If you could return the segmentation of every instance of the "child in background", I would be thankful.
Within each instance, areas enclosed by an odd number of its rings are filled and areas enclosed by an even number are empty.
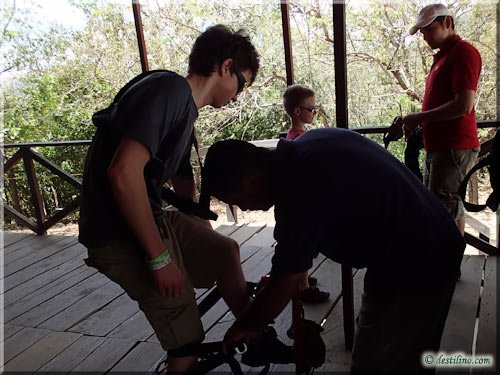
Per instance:
[[[288,87],[283,96],[283,102],[285,110],[291,121],[291,125],[287,133],[286,139],[291,141],[305,132],[305,124],[311,124],[317,112],[317,107],[315,99],[315,92],[307,86],[295,84]],[[326,301],[329,297],[330,293],[322,291],[317,287],[317,279],[310,276],[304,279],[300,286],[300,298],[303,303],[320,303]]]
[[[283,101],[285,110],[291,121],[291,125],[287,133],[286,140],[292,140],[305,132],[305,124],[311,124],[317,112],[317,108],[315,100],[315,92],[310,88],[306,86],[296,84],[298,85],[292,85],[288,87],[283,96]]]

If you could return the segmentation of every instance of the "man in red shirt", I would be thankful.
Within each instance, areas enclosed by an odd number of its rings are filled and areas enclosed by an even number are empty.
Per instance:
[[[465,225],[463,204],[458,194],[458,188],[465,175],[477,159],[480,144],[478,140],[474,106],[474,100],[481,68],[481,57],[476,48],[455,33],[453,16],[447,7],[441,4],[433,4],[425,7],[420,11],[417,22],[410,30],[411,36],[419,30],[428,45],[433,49],[440,49],[434,56],[434,61],[427,79],[421,112],[409,114],[403,118],[405,134],[409,135],[418,125],[422,125],[424,144],[427,154],[425,163],[424,184],[438,196],[454,219],[463,235]]]

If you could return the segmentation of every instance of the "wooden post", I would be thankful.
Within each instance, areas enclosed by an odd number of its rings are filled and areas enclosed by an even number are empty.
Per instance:
[[[341,268],[342,290],[343,314],[344,324],[345,346],[347,350],[352,350],[354,338],[354,313],[353,290],[353,276],[352,267],[346,265],[342,265]]]
[[[288,0],[282,0],[281,4],[282,26],[282,30],[284,46],[285,60],[286,72],[287,86],[293,85],[294,81],[293,57],[292,55],[292,46],[290,28],[289,11]]]
[[[345,6],[344,2],[334,1],[333,6],[334,52],[335,85],[336,117],[336,126],[342,128],[348,128],[348,111],[347,88],[346,46]]]
[[[348,128],[348,111],[347,88],[346,46],[345,2],[333,1],[333,8],[334,59],[335,77],[336,122],[336,126],[340,128]],[[347,350],[351,350],[353,345],[354,337],[354,311],[353,290],[352,267],[344,265],[342,265],[342,288],[345,346]]]
[[[40,235],[45,234],[45,229],[44,231],[43,226],[45,219],[45,212],[42,194],[41,194],[32,157],[29,148],[23,148],[23,160],[31,195],[35,212],[35,216],[37,224],[37,229],[35,232]]]
[[[149,67],[148,62],[146,46],[144,37],[142,20],[141,17],[140,4],[139,0],[132,0],[132,5],[134,16],[135,25],[137,36],[140,58],[141,62],[142,72],[149,71]]]

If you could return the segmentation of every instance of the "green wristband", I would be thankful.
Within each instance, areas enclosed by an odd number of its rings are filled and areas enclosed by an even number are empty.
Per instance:
[[[146,263],[150,266],[154,266],[152,267],[165,263],[166,259],[171,257],[167,249],[165,249],[160,255],[152,259],[148,259],[146,256]]]

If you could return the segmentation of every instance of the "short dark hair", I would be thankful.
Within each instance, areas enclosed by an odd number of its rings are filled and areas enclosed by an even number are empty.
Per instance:
[[[265,164],[265,160],[270,151],[266,148],[258,147],[248,142],[237,140],[225,140],[214,143],[208,150],[205,159],[204,166],[202,172],[202,179],[200,203],[204,205],[211,195],[225,194],[239,189],[242,185],[243,179],[255,170],[261,169]]]
[[[451,27],[453,31],[455,29],[454,20],[452,16],[437,16],[434,21],[436,21],[442,25],[444,23],[445,17],[450,17],[451,21]]]
[[[310,88],[304,85],[296,84],[288,87],[283,95],[283,103],[285,110],[289,116],[292,116],[293,110],[300,106],[301,102],[308,97],[315,96],[315,92]]]
[[[260,67],[259,56],[249,37],[244,30],[241,29],[235,32],[226,26],[221,24],[210,27],[198,36],[192,48],[189,58],[189,64],[188,73],[200,74],[209,77],[213,72],[215,66],[220,65],[226,59],[230,57],[233,61],[231,73],[237,68],[239,71],[250,70],[252,74],[249,84],[253,83]]]

